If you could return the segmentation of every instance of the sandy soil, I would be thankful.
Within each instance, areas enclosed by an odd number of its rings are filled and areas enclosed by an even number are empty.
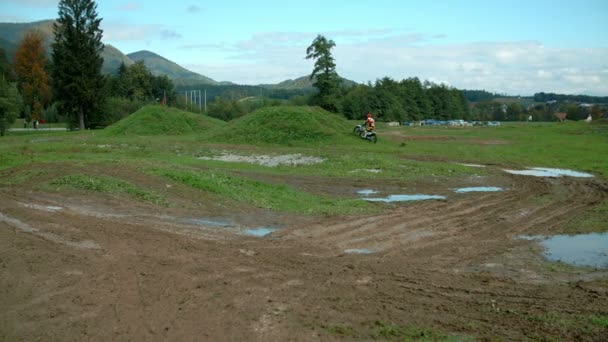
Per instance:
[[[608,198],[608,185],[601,180],[567,178],[550,179],[511,175],[495,170],[490,176],[414,184],[391,182],[376,185],[375,190],[383,192],[431,193],[448,195],[448,199],[410,203],[374,204],[388,209],[382,214],[330,218],[277,214],[245,206],[235,207],[191,189],[140,174],[124,167],[93,169],[99,174],[116,175],[164,194],[175,206],[161,207],[133,201],[125,197],[79,192],[42,192],[33,183],[0,187],[0,341],[28,340],[76,341],[91,340],[211,341],[224,340],[283,341],[287,340],[382,339],[403,336],[394,326],[427,329],[414,335],[419,337],[464,336],[496,340],[549,339],[606,341],[608,329],[591,323],[592,315],[608,315],[608,271],[574,268],[555,271],[543,259],[540,248],[533,241],[519,240],[516,236],[557,233],[564,222]],[[282,177],[274,180],[316,193],[356,197],[356,191],[370,186],[357,181],[298,177]],[[468,186],[501,186],[505,192],[456,194],[449,189]],[[244,227],[277,226],[282,229],[262,238],[242,234]],[[371,254],[345,253],[357,249],[373,250]],[[228,227],[213,226],[212,222],[229,222]],[[11,178],[10,171],[0,175],[1,179]],[[210,224],[197,224],[193,219],[205,220]],[[59,175],[68,170],[54,170]]]

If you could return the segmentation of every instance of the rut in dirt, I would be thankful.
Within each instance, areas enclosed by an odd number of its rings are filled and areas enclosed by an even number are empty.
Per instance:
[[[315,245],[320,245],[332,249],[337,253],[347,250],[367,250],[404,253],[410,258],[416,258],[420,250],[438,248],[442,245],[457,245],[463,248],[473,247],[467,254],[467,259],[472,259],[495,251],[498,246],[518,236],[555,229],[575,215],[607,198],[608,194],[604,185],[595,182],[567,179],[529,179],[522,177],[511,177],[511,183],[508,191],[493,193],[474,193],[442,201],[433,201],[399,205],[388,213],[349,219],[340,218],[311,225],[296,227],[285,232],[280,237],[284,239],[300,239],[313,240]],[[551,196],[555,199],[543,204],[533,199],[540,195]],[[445,266],[456,266],[460,260],[451,260]]]

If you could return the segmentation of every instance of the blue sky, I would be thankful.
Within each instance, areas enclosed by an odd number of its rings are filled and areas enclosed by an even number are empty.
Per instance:
[[[159,54],[191,70],[221,81],[230,81],[243,84],[273,83],[310,74],[313,62],[304,58],[306,48],[319,33],[336,42],[333,52],[339,75],[358,82],[372,81],[387,76],[397,80],[410,77],[416,77],[468,89],[481,89],[513,95],[530,95],[536,92],[582,93],[608,96],[608,1],[579,0],[479,1],[454,0],[416,1],[397,0],[351,1],[312,0],[300,1],[231,0],[199,1],[132,1],[105,0],[97,2],[99,16],[103,18],[104,42],[115,46],[126,53],[145,49]],[[58,0],[3,0],[0,4],[0,22],[23,22],[55,18]]]

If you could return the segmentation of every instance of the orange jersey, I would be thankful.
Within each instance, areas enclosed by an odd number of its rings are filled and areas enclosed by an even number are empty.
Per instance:
[[[367,126],[370,128],[374,128],[375,126],[375,120],[373,118],[369,117],[368,117],[366,121]]]

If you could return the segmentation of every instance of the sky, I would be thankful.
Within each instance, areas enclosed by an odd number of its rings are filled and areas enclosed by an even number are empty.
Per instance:
[[[240,84],[256,84],[275,83],[308,75],[312,72],[314,61],[305,59],[306,49],[319,34],[336,42],[332,53],[340,76],[361,83],[373,82],[384,77],[400,80],[413,77],[464,89],[481,89],[502,94],[527,96],[539,92],[608,96],[608,0],[434,0],[422,1],[400,0],[304,0],[298,1],[280,0],[223,0],[206,1],[98,0],[97,15],[103,19],[104,43],[113,45],[125,54],[148,49],[190,70],[220,81],[229,81]],[[0,22],[28,22],[57,18],[57,0],[0,0]]]

